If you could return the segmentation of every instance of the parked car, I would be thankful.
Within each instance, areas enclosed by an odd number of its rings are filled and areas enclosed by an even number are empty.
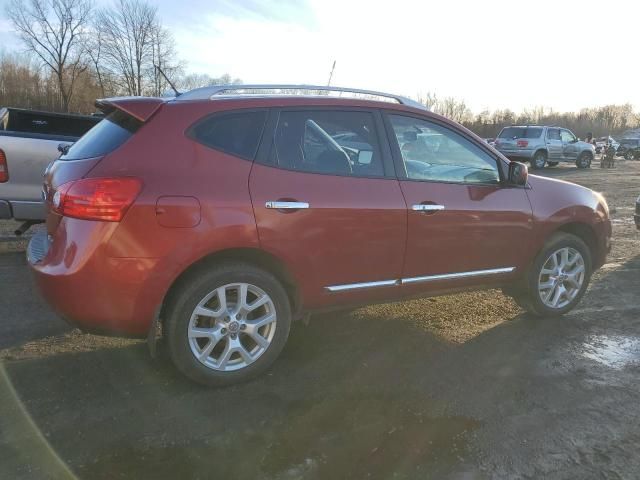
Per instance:
[[[49,167],[43,184],[49,209],[46,231],[33,236],[26,252],[41,293],[67,321],[87,331],[145,337],[155,346],[156,330],[160,330],[176,368],[195,381],[211,385],[231,384],[266,371],[285,345],[292,321],[316,311],[473,289],[501,287],[532,314],[547,316],[563,315],[581,300],[593,271],[602,265],[610,248],[611,227],[607,205],[602,195],[572,183],[528,175],[526,166],[506,159],[469,130],[402,97],[373,92],[367,94],[388,97],[388,102],[332,96],[287,95],[287,86],[242,86],[199,88],[171,100],[154,98],[115,98],[97,102],[107,116]],[[260,96],[238,94],[237,88],[282,92]],[[307,87],[332,92],[334,87]]]
[[[44,220],[46,212],[42,199],[42,175],[45,167],[59,155],[58,148],[60,144],[71,144],[100,121],[99,117],[35,111],[3,107],[0,111],[0,219],[33,220]]]
[[[616,151],[616,155],[623,157],[627,160],[640,159],[640,139],[630,139],[626,138],[621,140],[619,145]]]
[[[568,162],[575,163],[578,168],[589,168],[594,158],[595,148],[592,144],[581,141],[568,129],[552,126],[540,126],[526,125],[506,127],[502,129],[495,142],[495,148],[508,158],[521,161],[528,161],[533,169],[543,169],[545,165],[556,166],[560,162]]]
[[[619,144],[613,137],[609,136],[607,137],[600,137],[596,140],[595,153],[598,154],[602,153],[604,147],[606,147],[608,143],[611,143],[616,150],[618,149],[619,145]]]

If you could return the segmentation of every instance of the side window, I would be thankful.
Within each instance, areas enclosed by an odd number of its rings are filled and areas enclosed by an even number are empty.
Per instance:
[[[560,133],[559,129],[554,128],[550,128],[547,132],[547,138],[551,140],[561,140]]]
[[[275,132],[274,143],[271,153],[270,163],[289,169],[315,173],[338,175],[367,176],[384,176],[384,170],[373,115],[367,112],[331,111],[284,111],[280,113],[278,124]]]
[[[566,130],[560,130],[561,140],[566,143],[570,143],[574,141],[575,141],[576,137],[570,131]]]
[[[389,119],[398,142],[408,178],[417,180],[477,184],[492,184],[499,183],[500,178],[497,163],[493,157],[470,141],[453,131],[427,121],[398,115],[390,115]]]
[[[267,112],[266,111],[255,111],[224,113],[215,114],[204,118],[190,128],[188,135],[198,142],[212,148],[249,160],[253,160],[257,150],[265,123]]]

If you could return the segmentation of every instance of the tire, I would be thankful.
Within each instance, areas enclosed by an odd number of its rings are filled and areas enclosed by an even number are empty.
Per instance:
[[[634,154],[631,150],[627,150],[624,156],[625,160],[630,160],[634,159]]]
[[[578,168],[583,169],[590,168],[592,161],[593,160],[592,155],[587,152],[582,152],[584,153],[581,153],[576,161],[576,165]]]
[[[165,323],[166,339],[170,357],[177,369],[190,379],[207,386],[225,386],[245,381],[263,373],[272,365],[284,347],[289,334],[291,323],[291,308],[288,296],[281,283],[270,273],[245,263],[234,262],[220,264],[209,270],[200,270],[183,281],[169,302]],[[251,309],[257,302],[265,302]],[[238,299],[243,297],[244,301],[239,304]],[[202,360],[197,359],[196,355],[201,355]],[[196,309],[205,314],[197,314]]]
[[[560,163],[558,162],[549,162],[551,161],[547,162],[547,166],[550,167],[555,167]]]
[[[536,152],[530,162],[532,169],[537,170],[542,169],[544,168],[547,161],[547,153],[541,150]]]
[[[523,278],[523,284],[517,289],[505,290],[523,309],[536,316],[554,317],[562,315],[573,309],[582,298],[588,286],[592,271],[592,263],[590,250],[581,239],[573,235],[565,233],[555,233],[545,244],[543,248],[536,257]],[[569,274],[562,268],[563,277],[545,273],[552,269],[557,274],[552,259],[553,255],[562,262],[567,259],[567,266],[571,267]],[[568,252],[567,257],[562,258],[564,250]],[[560,290],[555,307],[553,304]],[[583,269],[582,275],[579,273],[580,265]],[[564,289],[566,293],[561,293],[560,288]],[[550,285],[543,289],[542,285]]]

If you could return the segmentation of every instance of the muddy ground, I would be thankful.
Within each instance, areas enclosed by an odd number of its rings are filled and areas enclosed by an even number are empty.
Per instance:
[[[83,335],[69,328],[37,297],[21,252],[0,255],[0,478],[158,478],[311,478],[637,478],[640,465],[640,236],[632,221],[634,201],[640,192],[640,162],[619,162],[616,170],[578,170],[570,165],[546,170],[543,174],[576,182],[604,193],[613,212],[614,246],[606,266],[596,274],[582,305],[563,319],[531,319],[498,291],[493,291],[363,308],[350,313],[314,317],[309,326],[296,325],[283,355],[268,375],[245,385],[215,390],[198,387],[181,378],[166,361],[150,361],[144,342]]]

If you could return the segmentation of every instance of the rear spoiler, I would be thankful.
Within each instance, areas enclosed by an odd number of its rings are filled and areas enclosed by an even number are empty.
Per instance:
[[[96,100],[95,105],[98,109],[107,114],[115,110],[119,110],[132,116],[142,122],[146,122],[160,107],[167,100],[153,97],[113,97],[115,98],[100,99]]]

